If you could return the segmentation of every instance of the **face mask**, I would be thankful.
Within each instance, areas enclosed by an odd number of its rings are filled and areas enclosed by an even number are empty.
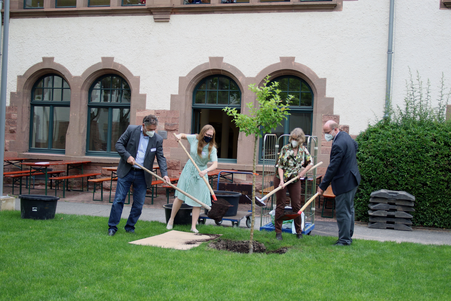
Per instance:
[[[334,139],[333,135],[331,134],[325,134],[325,137],[326,141],[330,141]]]
[[[208,143],[212,140],[212,137],[210,137],[204,136],[204,140],[207,144]]]
[[[299,143],[297,142],[299,141],[292,140],[291,143],[293,148],[297,147]]]
[[[154,136],[155,132],[156,131],[146,131],[146,133],[145,131],[146,135],[150,137],[151,138]]]

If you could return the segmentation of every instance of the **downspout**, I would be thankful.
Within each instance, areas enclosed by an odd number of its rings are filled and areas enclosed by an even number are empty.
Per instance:
[[[384,119],[389,118],[390,112],[389,114],[390,109],[391,95],[392,70],[393,43],[394,20],[394,0],[390,0],[389,23],[388,43],[387,60],[387,64],[386,87],[386,94],[384,114]]]
[[[0,197],[3,196],[3,162],[4,156],[5,140],[6,104],[7,77],[8,42],[9,38],[9,20],[10,0],[5,0],[4,2],[5,6],[4,11],[4,19],[3,28],[4,32],[3,37],[3,51],[1,54],[2,63],[1,72],[0,104],[0,161],[2,162],[0,165]],[[1,16],[0,18],[0,27],[1,25]],[[0,47],[1,45],[1,39],[0,41]]]

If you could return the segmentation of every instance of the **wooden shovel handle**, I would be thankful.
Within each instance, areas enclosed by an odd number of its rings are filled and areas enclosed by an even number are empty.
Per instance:
[[[208,210],[211,210],[211,207],[205,204],[194,197],[185,192],[176,186],[169,182],[166,183],[175,189],[199,204],[203,207]],[[166,181],[161,177],[159,176],[155,173],[147,169],[135,161],[135,165],[136,165],[141,168],[145,171],[149,173],[158,179],[164,182]]]
[[[281,189],[282,189],[282,186],[279,186],[264,196],[264,199],[268,199],[267,198],[275,193]],[[293,182],[298,179],[299,179],[299,176],[296,176],[296,177],[292,179],[285,183],[285,186],[292,183]],[[321,165],[323,162],[321,161],[312,167],[309,171],[314,169]]]
[[[199,173],[201,172],[201,171],[193,159],[180,140],[177,138],[175,133],[173,133],[177,140],[177,141],[182,147],[185,152],[188,156],[191,161]],[[202,177],[202,178],[206,184],[210,191],[211,195],[212,195],[214,200],[216,201],[217,199],[214,192],[212,188],[208,182],[208,180],[204,177]]]

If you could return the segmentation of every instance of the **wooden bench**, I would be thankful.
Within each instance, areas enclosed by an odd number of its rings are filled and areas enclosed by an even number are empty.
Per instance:
[[[102,201],[103,203],[103,183],[109,181],[110,181],[110,188],[109,201],[111,204],[111,199],[112,183],[113,181],[117,181],[117,177],[105,177],[101,178],[87,179],[89,180],[87,181],[93,184],[93,201]],[[100,185],[101,198],[99,199],[95,199],[96,187],[98,185]],[[130,204],[130,193],[129,191],[128,198],[128,203],[125,204]]]
[[[23,170],[25,171],[9,172],[4,173],[4,178],[11,178],[12,180],[12,194],[14,194],[14,186],[17,181],[19,181],[20,190],[18,194],[22,194],[22,177],[26,177],[28,180],[28,177],[32,176],[41,175],[45,175],[45,173],[40,171],[27,171]],[[48,178],[51,182],[56,178],[51,175],[57,175],[65,172],[63,171],[48,171],[46,175],[50,175],[50,177]],[[52,188],[52,183],[51,186]]]
[[[171,186],[167,185],[164,181],[160,180],[153,180],[151,184],[151,204],[155,203],[154,202],[154,190],[155,192],[155,196],[159,196],[157,194],[157,185],[164,184],[162,187],[165,188],[166,188],[166,194],[168,201],[169,199],[169,192],[167,187],[172,188]],[[177,183],[179,179],[178,177],[176,178],[170,178],[170,182],[173,183]]]
[[[334,216],[335,200],[335,196],[333,192],[332,187],[330,184],[327,189],[324,191],[323,196],[323,200],[322,207],[321,216],[327,218],[333,218]],[[325,209],[331,209],[331,215],[325,215],[324,212]],[[327,203],[330,202],[331,202],[331,208],[327,207]]]
[[[90,177],[101,175],[101,173],[89,173],[87,174],[82,174],[65,176],[55,177],[54,177],[51,179],[55,181],[55,196],[57,196],[57,191],[61,182],[63,183],[63,198],[65,198],[66,184],[65,180],[72,179],[81,178],[82,180],[82,192],[83,190],[83,178],[87,178],[89,180]],[[87,191],[89,191],[89,183],[87,180]]]

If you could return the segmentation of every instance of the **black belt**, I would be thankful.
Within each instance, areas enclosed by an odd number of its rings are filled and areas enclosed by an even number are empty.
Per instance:
[[[136,171],[143,171],[143,169],[134,167],[132,165],[132,169],[134,169]]]

